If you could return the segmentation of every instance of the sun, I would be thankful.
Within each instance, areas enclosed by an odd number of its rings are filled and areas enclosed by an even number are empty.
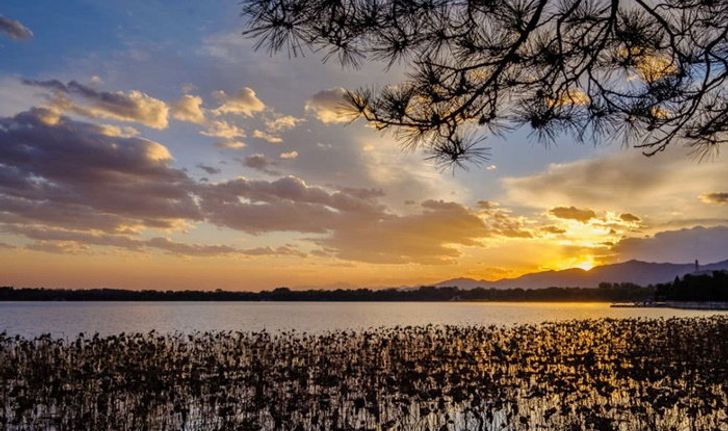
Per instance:
[[[577,263],[575,267],[588,271],[590,270],[595,266],[593,260],[589,259],[585,259]]]

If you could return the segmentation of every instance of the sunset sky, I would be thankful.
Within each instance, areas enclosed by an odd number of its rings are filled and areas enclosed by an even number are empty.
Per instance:
[[[63,287],[96,287],[259,290],[287,285],[293,288],[414,285],[461,276],[493,280],[539,270],[583,267],[635,259],[664,262],[715,261],[728,259],[728,165],[725,156],[699,161],[678,145],[649,159],[617,142],[596,146],[578,144],[566,136],[550,147],[537,143],[526,128],[488,139],[490,161],[467,171],[437,170],[422,152],[403,152],[392,134],[382,134],[360,121],[349,124],[337,109],[344,89],[395,83],[403,80],[405,68],[371,62],[356,71],[322,60],[317,52],[298,59],[253,50],[254,42],[239,36],[243,28],[237,0],[192,1],[130,0],[6,0],[0,3],[0,285]]]

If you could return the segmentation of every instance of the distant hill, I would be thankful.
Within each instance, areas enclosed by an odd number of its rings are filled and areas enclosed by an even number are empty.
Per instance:
[[[435,284],[435,286],[457,286],[462,289],[472,289],[477,287],[507,289],[514,288],[532,289],[550,287],[597,287],[601,282],[620,283],[633,283],[645,286],[651,284],[670,282],[677,276],[681,277],[694,272],[695,264],[653,263],[635,260],[631,260],[626,262],[595,267],[588,271],[577,268],[555,271],[546,271],[527,274],[516,278],[509,278],[492,281],[467,278],[457,278],[443,281]],[[728,259],[720,262],[700,266],[700,272],[707,272],[719,270],[728,270]]]

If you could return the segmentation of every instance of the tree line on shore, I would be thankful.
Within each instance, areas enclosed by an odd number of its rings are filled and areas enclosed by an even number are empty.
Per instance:
[[[369,289],[303,290],[292,290],[284,286],[268,291],[253,292],[216,290],[212,291],[192,290],[179,291],[104,289],[65,289],[0,287],[0,301],[251,301],[362,301],[554,301],[643,301],[653,297],[655,289],[630,283],[602,283],[599,288],[563,287],[552,287],[540,289],[511,289],[479,288],[464,290],[457,287],[445,287],[423,286],[412,289],[403,289],[393,288],[378,290]]]
[[[97,289],[69,289],[0,287],[0,301],[321,301],[344,302],[389,301],[589,301],[599,302],[660,301],[728,301],[728,271],[716,271],[711,273],[685,275],[682,279],[678,277],[672,282],[644,287],[633,283],[600,283],[598,288],[572,287],[550,287],[538,289],[501,289],[480,287],[466,290],[456,287],[422,286],[418,288],[391,288],[378,290],[365,288],[326,290],[322,289],[294,290],[284,287],[256,292],[244,291],[206,290],[133,290],[101,288]]]
[[[714,271],[711,273],[687,274],[681,280],[678,276],[672,283],[666,283],[657,285],[655,289],[655,296],[657,300],[680,301],[699,301],[728,302],[728,271]]]

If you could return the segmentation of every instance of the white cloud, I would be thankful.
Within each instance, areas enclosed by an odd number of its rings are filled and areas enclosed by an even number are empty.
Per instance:
[[[218,148],[224,149],[228,149],[237,150],[245,148],[247,146],[244,142],[240,141],[223,141],[215,144]]]
[[[230,96],[221,90],[215,92],[214,96],[220,101],[221,105],[213,111],[216,115],[229,114],[235,114],[247,117],[251,117],[257,113],[265,110],[266,106],[257,96],[255,91],[248,87],[244,87],[238,90],[236,94]]]
[[[205,115],[204,110],[202,107],[203,102],[202,97],[190,95],[183,95],[178,101],[171,105],[171,109],[172,115],[176,120],[189,122],[198,124],[202,124],[205,120]]]
[[[228,140],[233,140],[236,138],[241,138],[246,136],[244,130],[233,124],[222,120],[215,120],[208,123],[207,129],[199,133],[206,136],[222,138]]]
[[[305,121],[305,119],[295,117],[290,115],[286,115],[265,121],[266,127],[270,132],[280,132],[288,130],[293,128],[299,124]]]
[[[91,118],[101,118],[135,122],[157,129],[165,129],[168,125],[169,108],[166,103],[137,90],[132,90],[127,92],[119,91],[110,92],[100,91],[74,81],[65,84],[57,80],[42,81],[30,80],[24,80],[24,84],[49,90],[52,94],[50,101],[52,108],[65,112],[73,113]]]
[[[264,131],[259,130],[255,129],[253,133],[253,137],[257,138],[262,139],[270,143],[277,144],[282,143],[283,139],[277,136],[271,134]]]
[[[347,91],[343,88],[337,87],[318,92],[306,101],[305,108],[306,112],[311,112],[322,122],[326,124],[345,123],[349,122],[352,118],[345,113],[346,104],[344,97]]]

